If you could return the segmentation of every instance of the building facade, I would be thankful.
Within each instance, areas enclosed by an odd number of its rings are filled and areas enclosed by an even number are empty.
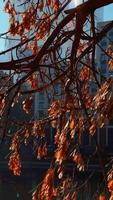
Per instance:
[[[113,48],[113,28],[112,28],[101,41],[97,46],[96,55],[97,70],[106,78],[113,77],[113,72],[112,68],[110,68],[109,64],[110,56],[109,58],[109,53],[106,51],[111,50],[112,52]],[[113,133],[112,135],[113,127],[113,120],[111,120],[110,123],[102,128],[103,129],[98,129],[98,139],[99,143],[105,145],[107,147],[111,148],[112,153],[113,153],[112,149],[113,143]],[[109,23],[108,21],[104,22],[98,22],[97,27],[97,32],[101,31],[103,27]],[[100,84],[102,84],[104,80],[101,77],[100,80]],[[94,86],[93,90],[94,94],[96,92],[96,88]],[[110,48],[112,49],[109,49]]]

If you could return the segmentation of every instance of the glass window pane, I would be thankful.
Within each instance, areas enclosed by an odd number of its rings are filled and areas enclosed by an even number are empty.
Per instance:
[[[113,148],[113,128],[108,128],[108,146]]]
[[[106,144],[106,128],[100,128],[99,133],[99,143],[101,146],[105,146]]]

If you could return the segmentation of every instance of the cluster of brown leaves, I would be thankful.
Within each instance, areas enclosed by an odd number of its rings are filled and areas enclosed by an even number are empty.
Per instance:
[[[54,156],[55,157],[55,161],[59,166],[61,169],[61,165],[69,158],[69,151],[70,145],[73,140],[76,133],[79,132],[80,137],[84,130],[84,126],[85,122],[84,121],[84,117],[82,116],[78,113],[78,116],[76,116],[77,113],[75,112],[74,107],[75,105],[75,109],[78,105],[78,102],[76,98],[73,97],[75,96],[70,95],[65,99],[67,100],[63,101],[58,100],[52,103],[52,104],[49,110],[49,116],[52,117],[53,117],[54,124],[57,129],[57,131],[55,135],[55,143],[57,146]],[[82,167],[81,162],[76,164],[78,167],[79,163]],[[69,115],[64,117],[65,113]],[[61,118],[62,114],[64,114],[63,117],[62,116]],[[60,126],[56,126],[60,124]],[[69,136],[70,134],[70,138],[69,140]],[[61,172],[61,170],[59,170],[60,172]],[[57,122],[60,121],[59,123]],[[53,126],[53,121],[52,124]],[[63,174],[63,172],[61,173]],[[70,97],[72,98],[69,98]],[[54,119],[55,118],[57,119]],[[80,162],[80,159],[79,160]]]
[[[14,151],[18,151],[19,145],[19,133],[17,131],[14,135],[14,136],[12,140],[11,147],[10,145],[10,150]]]
[[[38,87],[38,79],[37,75],[33,74],[34,75],[31,75],[27,81],[29,85],[30,85],[32,89],[37,89]]]
[[[35,139],[36,137],[37,142],[36,153],[37,159],[45,158],[47,155],[48,150],[47,147],[46,138],[45,140],[46,136],[46,132],[44,126],[41,121],[35,121],[32,128],[32,135]]]
[[[111,55],[112,58],[108,61],[109,69],[112,70],[113,70],[113,51]]]
[[[35,39],[31,42],[30,47],[31,51],[32,49],[32,54],[35,55],[38,53],[39,49],[37,41],[37,39]],[[31,86],[33,89],[37,89],[37,82],[36,79],[32,80],[31,85]],[[27,48],[29,48],[28,46]]]
[[[56,1],[50,0],[45,1],[45,3],[42,1],[41,0],[37,2],[37,4],[33,3],[25,9],[25,6],[23,12],[19,14],[18,12],[18,8],[17,11],[14,6],[10,0],[8,0],[5,5],[5,6],[4,10],[9,14],[10,20],[10,26],[9,30],[11,35],[14,36],[18,35],[22,38],[24,37],[26,41],[27,45],[25,45],[25,50],[29,48],[31,49],[33,54],[36,54],[38,51],[38,40],[44,40],[46,35],[47,34],[48,34],[51,28],[51,25],[54,18],[54,14],[57,13],[59,6],[59,0],[54,0]],[[34,32],[35,35],[34,39],[29,46],[27,41],[28,39],[26,36],[26,32],[29,32],[33,30],[33,29],[37,31]],[[51,11],[55,12],[54,13],[52,18],[51,12],[49,13],[47,12],[46,14],[46,7],[48,7]],[[20,15],[19,18],[19,20],[17,20],[17,14]],[[23,39],[20,40],[23,41]],[[38,15],[39,12],[39,17]]]
[[[63,161],[67,160],[67,154],[69,146],[69,143],[66,138],[65,142],[63,141],[64,142],[63,145],[59,146],[56,151],[54,156],[55,158],[57,163],[61,165]],[[65,138],[61,139],[64,140],[64,139]]]
[[[92,69],[88,68],[88,66],[83,66],[85,67],[81,68],[80,73],[79,77],[80,75],[80,80],[83,81],[89,81],[91,78],[92,72],[91,74],[91,70]]]
[[[16,176],[20,176],[21,172],[21,163],[20,156],[18,152],[15,152],[11,154],[8,164],[10,170],[14,172],[12,173]]]
[[[85,119],[84,115],[81,115],[80,112],[76,111],[76,110],[78,106],[79,111],[80,104],[78,99],[77,96],[71,95],[69,94],[66,98],[65,100],[57,100],[52,103],[49,110],[49,118],[51,119],[51,123],[53,127],[57,128],[57,131],[55,137],[55,143],[57,147],[54,155],[55,161],[60,167],[58,168],[61,169],[62,163],[64,163],[64,161],[68,159],[68,154],[70,145],[76,133],[81,137],[81,134],[84,132],[85,128],[85,123],[87,123]],[[101,87],[96,96],[93,99],[89,92],[89,87],[88,89],[87,84],[83,86],[82,90],[81,88],[81,93],[84,100],[84,104],[86,109],[92,110],[94,115],[93,116],[90,120],[89,132],[92,136],[95,133],[98,125],[101,127],[105,124],[105,120],[108,116],[107,114],[113,110],[111,110],[112,106],[112,103],[108,103],[112,101],[112,96],[110,92],[112,80],[111,78],[105,82]],[[42,138],[46,136],[46,134],[44,128],[41,122],[39,121],[38,121],[34,123],[32,136],[33,135],[40,138]],[[83,170],[84,168],[84,163],[82,157],[79,153],[75,152],[77,153],[73,153],[72,159],[76,164],[78,168]],[[46,156],[47,154],[47,148],[46,144],[44,145],[40,144],[37,148],[37,158],[40,159]],[[23,103],[23,108],[28,114],[31,108],[31,103],[32,99],[27,98]],[[30,80],[29,80],[31,85],[34,84],[34,79],[32,76]],[[62,178],[61,173],[63,174],[63,170],[57,170],[60,178],[61,176]],[[67,117],[63,117],[61,121],[61,116],[65,115],[68,114]],[[71,136],[70,139],[66,139],[68,134]],[[29,133],[26,137],[26,141],[28,136],[29,139]],[[97,119],[96,120],[95,116],[95,112],[97,117]],[[61,122],[59,127],[59,121]],[[98,119],[99,116],[99,121]]]
[[[69,122],[69,127],[71,131],[70,134],[72,139],[73,139],[75,135],[78,130],[78,126],[79,126],[74,113],[73,111],[70,115]]]
[[[24,33],[24,31],[30,31],[30,29],[34,27],[36,21],[36,17],[37,9],[36,11],[35,7],[31,7],[27,9],[24,13],[21,14],[21,22],[15,20],[16,12],[16,11],[13,4],[12,4],[10,0],[8,0],[6,4],[4,9],[6,13],[7,12],[9,14],[10,18],[10,30],[9,28],[10,33],[14,36],[18,34],[18,35],[22,36]]]
[[[55,13],[56,11],[57,13],[59,6],[59,0],[46,0],[46,5],[51,7]]]
[[[19,97],[21,96],[19,92],[18,92],[14,98],[12,104],[11,105],[12,109],[15,105],[15,104],[19,102]]]
[[[38,196],[38,200],[42,200],[44,199],[48,200],[52,200],[54,196],[55,197],[57,193],[56,187],[55,189],[54,183],[55,179],[53,178],[55,178],[54,169],[50,168],[49,168],[45,177],[39,191]]]
[[[50,118],[52,118],[51,124],[53,128],[54,126],[54,128],[57,127],[58,123],[58,119],[61,114],[65,111],[64,105],[64,101],[60,100],[57,100],[53,102],[52,103],[48,111],[48,114]]]
[[[44,123],[43,125],[42,121],[35,121],[33,125],[33,128],[32,135],[36,137],[37,138],[38,137],[43,138],[47,135],[46,134],[44,127]]]
[[[107,47],[106,52],[109,56],[112,54],[112,44],[109,44]]]
[[[82,113],[77,112],[77,114],[74,110],[70,112],[69,122],[69,126],[71,139],[75,139],[74,138],[78,133],[79,139],[78,141],[80,142],[81,140],[81,136],[82,134],[85,129],[85,119],[83,115],[80,114]]]
[[[33,100],[32,96],[28,96],[22,103],[22,107],[24,111],[28,114],[31,112]]]
[[[97,127],[97,123],[96,119],[92,119],[91,122],[91,124],[89,128],[89,133],[93,136],[95,134]]]
[[[67,138],[68,122],[67,123],[64,128],[63,128],[61,132],[60,131],[56,133],[55,138],[55,142],[57,145],[57,149],[56,149],[54,157],[55,157],[56,161],[56,164],[57,162],[60,166],[63,162],[63,161],[67,160],[67,155],[70,144],[70,142]]]
[[[96,108],[99,112],[101,108],[105,105],[107,97],[107,95],[109,91],[109,89],[108,91],[111,81],[111,79],[106,80],[108,81],[104,81],[106,82],[102,85],[97,94],[94,98],[95,102],[95,110]]]
[[[113,179],[112,179],[108,181],[108,188],[110,192],[113,192]]]
[[[71,200],[72,199],[76,200],[76,191],[74,191],[70,192],[70,191],[73,186],[73,182],[71,178],[72,177],[67,177],[65,178],[64,178],[61,185],[59,189],[59,194],[64,197],[63,199],[67,200]],[[61,199],[59,198],[58,198],[59,200]]]
[[[86,84],[84,84],[81,89],[82,95],[82,100],[84,105],[86,109],[91,109],[89,110],[93,109],[94,105],[93,104],[93,96],[91,95],[89,86]]]
[[[109,70],[111,70],[112,72],[113,68],[113,53],[112,44],[110,44],[107,46],[106,53],[109,54],[107,55],[111,57],[108,62]]]
[[[6,3],[4,8],[5,12],[7,12],[9,14],[10,18],[10,31],[13,36],[18,33],[17,32],[17,31],[15,23],[15,19],[16,11],[14,7],[14,5],[11,5],[13,4],[9,1],[11,0],[8,0],[7,3]]]
[[[108,191],[109,191],[111,196],[110,199],[111,200],[113,200],[113,165],[108,173],[108,177],[106,178],[108,178],[107,183]]]
[[[6,101],[6,97],[2,95],[0,95],[0,115],[4,114],[3,113],[4,107],[5,109]]]
[[[65,200],[69,200],[73,199],[76,200],[76,192],[72,192],[74,193],[69,193],[65,196]]]
[[[106,200],[105,194],[103,192],[101,195],[100,193],[98,200]]]
[[[85,46],[81,41],[79,44],[78,50],[77,54],[78,53],[79,56],[83,51]]]
[[[27,145],[28,145],[30,138],[32,137],[36,138],[37,142],[37,147],[36,153],[37,159],[45,158],[47,155],[47,143],[45,142],[43,142],[43,138],[45,138],[45,131],[44,127],[40,121],[36,122],[36,120],[33,125],[31,123],[32,129],[27,128],[29,127],[24,127],[24,128],[21,133],[24,134],[24,140],[22,140],[26,146]],[[12,170],[15,176],[16,174],[18,177],[21,173],[21,161],[19,152],[21,143],[20,142],[20,137],[19,132],[16,132],[12,140],[10,148],[11,152],[11,153],[8,164],[10,170]],[[39,142],[38,141],[39,139]],[[39,143],[39,146],[38,144]]]
[[[80,153],[75,150],[74,150],[72,154],[72,158],[73,160],[76,164],[78,169],[80,170],[78,171],[84,171],[84,162],[82,157]]]
[[[12,142],[10,147],[11,153],[8,164],[10,170],[14,172],[12,173],[17,176],[20,176],[21,172],[21,163],[19,151],[19,133],[17,133],[19,132],[15,133],[14,138],[13,136]]]
[[[94,98],[93,99],[93,107],[91,107],[93,112],[93,115],[91,119],[90,124],[89,131],[91,135],[94,135],[96,131],[97,127],[98,127],[102,128],[106,123],[107,125],[108,120],[112,118],[113,114],[113,98],[112,94],[113,88],[112,90],[113,79],[111,78],[109,78],[109,79],[105,81]]]
[[[25,128],[24,131],[24,144],[27,145],[30,139],[30,134],[31,136],[29,129]]]
[[[78,102],[77,98],[72,95],[67,95],[65,100],[56,100],[53,102],[52,103],[48,111],[49,111],[48,114],[50,118],[52,118],[51,124],[53,127],[57,127],[59,120],[58,122],[58,117],[59,119],[61,115],[66,115],[64,114],[68,113],[75,108],[77,108],[78,104]],[[66,123],[64,121],[64,123],[62,125]]]
[[[42,23],[41,21],[40,26],[37,33],[36,32],[36,37],[37,41],[40,40],[44,40],[47,33],[49,33],[51,26],[52,21],[51,16],[45,13],[43,13],[42,16]]]
[[[95,109],[98,114],[98,117],[97,118],[99,127],[102,127],[106,122],[107,124],[107,122],[113,115],[113,95],[112,97],[113,87],[112,89],[113,79],[111,78],[109,78],[101,87],[98,92],[96,96],[94,97]]]
[[[37,191],[35,190],[32,194],[32,200],[37,200]]]
[[[37,149],[37,159],[41,160],[39,159],[44,158],[47,156],[47,144],[46,143],[43,145],[39,145]]]
[[[57,100],[53,102],[52,103],[49,109],[49,115],[50,117],[53,116],[55,117],[61,113],[64,109],[64,101],[60,100]]]

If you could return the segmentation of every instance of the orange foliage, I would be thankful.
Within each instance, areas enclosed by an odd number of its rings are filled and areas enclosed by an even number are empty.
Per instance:
[[[29,130],[25,128],[24,132],[24,136],[25,140],[24,138],[24,144],[27,145],[30,138],[30,134]]]
[[[54,185],[54,170],[51,168],[50,168],[47,173],[44,179],[38,194],[38,200],[42,200],[44,199],[48,200],[52,200],[54,196],[55,197],[57,193],[57,191]]]
[[[111,70],[113,70],[113,57],[112,59],[111,58],[108,62],[109,68]],[[113,54],[112,52],[112,58],[113,56]]]
[[[96,131],[97,127],[97,123],[96,120],[92,120],[91,125],[89,128],[89,133],[92,135],[94,135]]]
[[[55,12],[57,12],[59,7],[59,0],[46,0],[46,5],[51,7],[54,11]]]
[[[73,162],[74,161],[76,163],[77,167],[79,170],[80,172],[81,170],[84,171],[84,162],[82,158],[81,154],[75,151],[72,153]]]
[[[6,104],[6,97],[5,97],[1,95],[0,98],[0,115],[2,115],[3,110]]]
[[[80,71],[80,80],[83,81],[89,81],[91,77],[91,69],[87,67],[89,66],[84,66]]]
[[[108,181],[108,190],[111,192],[113,192],[113,179],[112,179]]]
[[[10,157],[8,164],[10,170],[14,172],[12,173],[17,176],[20,176],[21,172],[21,163],[20,156],[18,152],[16,152],[12,153],[12,155]]]
[[[47,145],[45,143],[42,147],[42,145],[38,146],[37,151],[37,159],[39,159],[43,158],[47,156]]]
[[[28,83],[32,88],[33,89],[37,89],[38,87],[38,77],[34,74],[32,76],[31,75],[27,81]]]
[[[31,112],[32,102],[33,100],[31,95],[30,97],[26,98],[22,103],[23,110],[28,114]]]
[[[37,137],[38,136],[42,138],[46,136],[46,133],[43,125],[40,121],[36,122],[38,121],[35,121],[33,126],[33,130],[32,134]]]
[[[21,172],[21,161],[19,153],[19,133],[17,133],[19,132],[15,133],[14,138],[13,136],[12,142],[10,147],[11,153],[8,164],[10,170],[13,171],[14,175],[19,176],[20,176]]]
[[[32,194],[32,200],[37,200],[37,192],[35,190]]]
[[[99,199],[97,200],[106,200],[105,195],[104,194],[100,194]]]

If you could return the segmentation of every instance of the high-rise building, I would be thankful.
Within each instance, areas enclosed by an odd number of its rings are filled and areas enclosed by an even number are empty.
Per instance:
[[[109,49],[111,44],[112,45],[113,42],[113,29],[111,29],[101,41],[97,47],[97,51],[96,58],[98,66],[101,71],[101,72],[104,76],[108,77],[113,75],[113,73],[112,69],[109,68],[111,67],[108,67],[109,56],[104,52],[107,51],[108,47]],[[97,25],[98,32],[102,30],[103,27],[109,23],[109,21],[105,22],[99,22]],[[111,49],[112,47],[111,45]]]
[[[109,66],[109,61],[111,58],[109,56],[109,52],[106,51],[110,51],[108,50],[112,51],[113,49],[113,29],[111,29],[100,42],[97,46],[96,55],[96,63],[98,71],[105,77],[108,78],[113,76],[113,71],[112,67]],[[107,147],[111,148],[111,147],[113,144],[113,138],[112,134],[113,128],[113,120],[111,120],[110,123],[101,129],[98,129],[98,138],[99,142]],[[103,22],[98,22],[97,27],[98,32],[100,32],[104,26],[108,24],[110,22],[108,21],[105,22],[101,21]],[[103,82],[103,79],[100,78],[100,84],[104,83]],[[106,54],[108,53],[108,55]],[[96,92],[96,89],[95,90]]]
[[[96,10],[95,13],[95,18],[97,24],[99,21],[103,21],[103,8],[100,8]],[[70,2],[70,7],[74,7],[79,5],[83,3],[89,1],[87,0],[72,0],[71,4]]]

